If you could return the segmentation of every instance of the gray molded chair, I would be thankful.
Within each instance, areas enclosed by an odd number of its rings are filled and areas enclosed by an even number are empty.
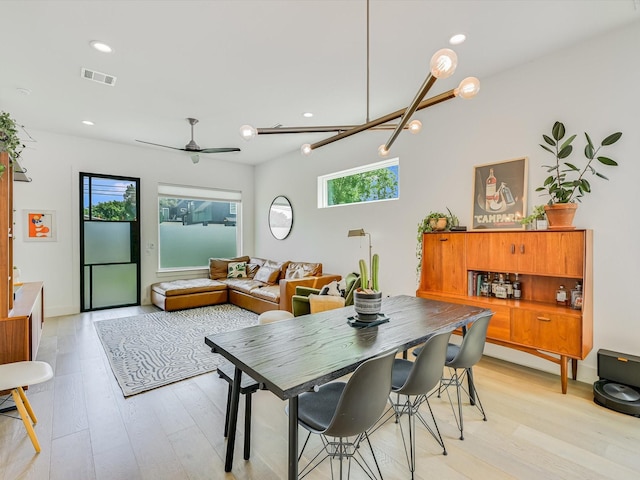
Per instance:
[[[460,345],[449,344],[447,350],[447,359],[444,365],[449,368],[451,376],[448,378],[442,377],[438,391],[438,398],[444,389],[449,399],[460,434],[460,439],[464,441],[463,430],[462,393],[463,391],[469,399],[470,405],[475,405],[483,417],[483,421],[488,421],[473,380],[472,368],[481,358],[483,354],[488,326],[493,314],[493,312],[475,321],[468,329]],[[450,386],[455,386],[458,409],[457,414],[448,390]],[[468,380],[468,391],[464,386],[465,376]]]
[[[333,382],[320,386],[317,392],[307,392],[300,395],[298,402],[298,424],[309,432],[299,457],[300,461],[312,433],[319,434],[324,447],[300,470],[299,478],[303,478],[327,458],[340,460],[339,472],[342,479],[343,471],[343,459],[348,459],[347,475],[351,472],[351,459],[366,473],[369,478],[376,478],[375,473],[359,451],[360,442],[366,439],[379,475],[382,479],[381,472],[370,442],[367,432],[379,419],[384,410],[391,388],[391,372],[396,351],[392,351],[361,363],[347,382]],[[333,462],[331,469],[333,478]]]
[[[416,417],[420,421],[443,449],[443,454],[448,455],[435,418],[428,400],[428,394],[437,387],[442,377],[451,331],[431,336],[424,345],[414,362],[403,359],[395,359],[392,372],[392,386],[390,399],[391,407],[377,425],[376,429],[391,418],[395,417],[396,423],[400,424],[401,431],[412,479],[414,478],[415,464],[415,455]],[[425,402],[429,410],[433,423],[433,429],[418,410]],[[402,425],[401,416],[406,414],[408,418],[408,442]],[[393,401],[393,394],[397,394],[397,401]],[[406,401],[400,401],[401,394]]]

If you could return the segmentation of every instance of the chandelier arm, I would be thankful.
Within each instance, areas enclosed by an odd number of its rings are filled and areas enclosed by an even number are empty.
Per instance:
[[[423,84],[412,102],[406,109],[398,125],[387,142],[384,148],[388,151],[395,140],[417,108],[419,104],[438,78],[429,73]]]
[[[342,126],[320,126],[298,127],[283,127],[261,128],[256,129],[258,135],[296,133],[311,133],[336,132],[340,132],[349,130],[355,127],[354,125],[346,125]]]
[[[310,145],[311,150],[318,148],[342,139],[396,119],[401,117],[406,110],[407,109],[401,109],[396,111],[345,131],[333,136]],[[418,104],[414,111],[417,111],[437,104],[455,97],[454,88],[438,95],[422,101]]]

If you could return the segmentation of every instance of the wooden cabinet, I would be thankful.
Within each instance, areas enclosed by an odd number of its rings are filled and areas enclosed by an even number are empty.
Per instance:
[[[24,283],[16,295],[14,307],[9,316],[0,319],[0,364],[28,360],[35,360],[39,345],[44,321],[43,310],[43,282]]]
[[[487,335],[487,341],[529,353],[559,364],[561,369],[562,392],[566,393],[568,360],[572,361],[574,380],[577,372],[577,360],[585,358],[593,347],[593,327],[592,230],[564,230],[560,231],[510,232],[467,232],[424,235],[422,271],[417,296],[486,307],[495,311]],[[509,273],[512,279],[517,272],[523,287],[521,300],[479,297],[474,287],[466,288],[473,272]],[[581,310],[574,310],[566,306],[558,306],[555,301],[555,292],[561,284],[569,291],[578,282],[582,283],[583,305]]]
[[[430,290],[444,293],[464,295],[467,291],[466,268],[464,260],[464,236],[448,233],[434,233],[423,237],[423,246],[422,275],[423,281],[430,286]]]
[[[43,287],[43,282],[24,283],[17,291],[14,300],[13,269],[13,170],[6,152],[1,152],[0,161],[6,168],[0,180],[0,337],[0,363],[7,363],[26,360],[35,360],[41,335],[44,318]]]

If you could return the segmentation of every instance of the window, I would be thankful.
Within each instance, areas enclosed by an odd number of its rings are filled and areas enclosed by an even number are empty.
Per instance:
[[[399,198],[399,158],[379,162],[318,177],[318,208],[323,208],[340,205],[388,200],[394,200]]]
[[[158,185],[159,255],[160,270],[169,270],[207,267],[209,258],[216,257],[236,257],[240,251],[241,240],[238,226],[241,212],[241,192],[170,185]]]

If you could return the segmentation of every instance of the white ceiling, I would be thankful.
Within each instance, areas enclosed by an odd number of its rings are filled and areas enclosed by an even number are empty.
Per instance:
[[[29,131],[40,130],[158,149],[137,143],[136,139],[182,148],[191,137],[186,117],[199,118],[194,138],[201,147],[241,147],[242,153],[205,155],[238,163],[257,164],[299,149],[300,145],[326,138],[327,134],[269,135],[245,143],[237,132],[243,123],[259,127],[361,124],[366,120],[366,0],[56,1],[4,1],[0,2],[2,46],[0,57],[0,109],[8,112]],[[460,63],[454,77],[436,82],[428,96],[453,88],[469,74],[482,79],[598,34],[640,19],[640,0],[370,0],[370,119],[408,106],[427,74],[429,59],[454,33],[463,32],[469,39],[455,48]],[[82,66],[118,77],[114,88],[80,78]],[[100,54],[88,46],[96,38],[114,47],[112,54]],[[301,117],[306,110],[316,114],[311,120]],[[96,122],[92,128],[82,125],[84,118]],[[31,90],[29,96],[19,92],[19,88]]]

